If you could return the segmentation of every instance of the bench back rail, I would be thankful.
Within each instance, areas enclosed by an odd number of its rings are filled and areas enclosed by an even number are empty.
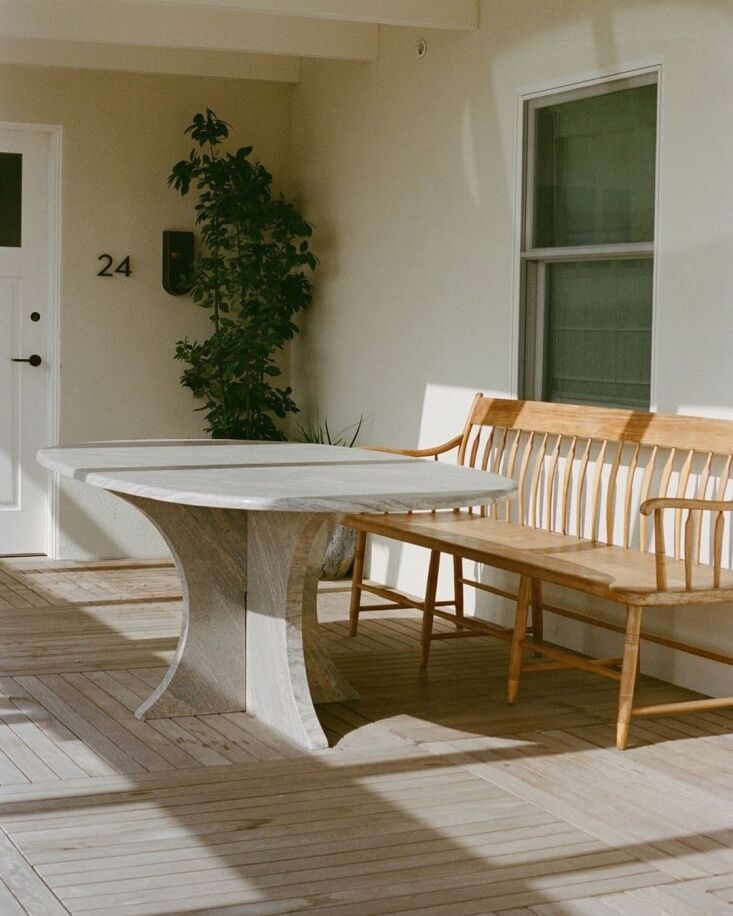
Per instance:
[[[719,582],[721,565],[730,567],[731,538],[725,530],[725,507],[711,514],[699,502],[706,499],[724,503],[733,489],[733,423],[716,419],[661,415],[625,410],[488,398],[476,395],[458,447],[458,463],[515,478],[519,485],[517,499],[474,511],[509,521],[603,543],[656,552],[660,577],[664,579],[662,556],[667,554],[686,561],[691,589],[693,567],[702,562],[716,568],[715,579]],[[663,506],[654,503],[652,526],[649,512],[639,511],[650,499],[667,501]]]

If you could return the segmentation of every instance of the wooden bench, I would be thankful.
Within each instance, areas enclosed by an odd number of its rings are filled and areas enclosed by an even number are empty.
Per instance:
[[[733,602],[733,574],[728,567],[732,545],[724,525],[733,504],[730,500],[733,422],[593,407],[486,398],[476,395],[462,434],[435,449],[387,451],[438,459],[457,449],[457,462],[517,479],[517,498],[499,505],[448,512],[349,516],[344,522],[358,530],[351,608],[351,633],[356,635],[360,611],[413,607],[423,611],[421,663],[427,665],[431,639],[490,634],[511,642],[508,688],[508,702],[515,702],[521,673],[576,667],[620,682],[616,746],[626,748],[631,717],[710,709],[733,705],[733,697],[634,707],[633,700],[639,668],[640,638],[731,666],[732,656],[641,630],[643,608]],[[431,550],[425,594],[419,599],[363,577],[366,538],[369,533],[421,546]],[[593,659],[543,640],[543,610],[625,634],[625,646],[621,658]],[[542,583],[552,583],[627,606],[625,626],[543,600]],[[463,590],[466,585],[517,601],[514,630],[463,613]],[[520,580],[517,594],[464,576],[463,560],[517,573]],[[453,556],[454,599],[435,601],[441,553]],[[433,635],[433,618],[452,620],[455,630]],[[383,604],[363,605],[364,592],[381,597]]]

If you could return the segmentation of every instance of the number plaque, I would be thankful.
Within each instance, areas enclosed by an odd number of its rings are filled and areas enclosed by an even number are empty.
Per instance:
[[[130,278],[132,271],[129,255],[125,256],[118,264],[116,268],[112,269],[115,260],[112,255],[105,253],[99,256],[97,260],[103,262],[102,268],[97,272],[97,276],[106,277],[112,277],[116,274],[120,274]]]

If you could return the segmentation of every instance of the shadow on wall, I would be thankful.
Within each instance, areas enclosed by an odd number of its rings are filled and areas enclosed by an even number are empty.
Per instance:
[[[706,11],[730,16],[731,10],[729,0],[667,0],[655,4],[649,0],[624,0],[612,4],[602,0],[598,2],[582,4],[586,8],[583,17],[595,41],[599,65],[617,60],[617,43],[614,36],[614,20],[616,16],[633,15],[636,11],[641,10],[658,19],[675,7],[692,9],[698,17]],[[481,0],[480,25],[488,24],[500,47],[504,47],[508,53],[514,50],[518,44],[523,43],[548,30],[547,15],[536,15],[537,5],[533,0],[520,0],[512,5],[513,18],[492,18],[492,0]],[[565,2],[552,4],[552,15],[558,27],[579,20],[578,8],[581,3]],[[517,22],[521,22],[521,32],[517,28]]]
[[[412,444],[418,432],[414,413],[428,379],[464,386],[478,375],[513,392],[513,369],[507,370],[507,350],[517,351],[510,327],[511,234],[515,208],[515,100],[505,88],[532,55],[534,41],[550,47],[548,69],[563,74],[563,43],[579,37],[583,54],[567,56],[568,79],[589,60],[597,67],[616,66],[629,50],[624,46],[632,19],[659,18],[694,7],[709,18],[731,12],[725,1],[654,3],[629,0],[619,3],[555,4],[541,15],[526,15],[533,4],[518,2],[510,13],[497,15],[488,2],[482,4],[482,29],[464,36],[437,38],[426,63],[430,72],[405,62],[403,40],[393,31],[385,35],[385,64],[346,73],[344,92],[335,96],[335,127],[325,122],[313,144],[333,147],[339,180],[327,182],[324,174],[305,175],[328,243],[321,251],[326,266],[332,245],[336,252],[335,265],[323,267],[322,290],[315,307],[313,327],[331,326],[327,335],[308,334],[304,348],[313,358],[296,357],[306,373],[325,366],[323,379],[307,379],[321,405],[338,417],[348,409],[375,415],[376,439],[396,445],[402,437]],[[399,403],[401,429],[382,420],[391,401]],[[375,157],[366,135],[377,127],[383,156]],[[482,335],[486,361],[478,364],[476,335]],[[487,79],[476,79],[476,60],[484,60]],[[370,103],[363,113],[360,105],[345,106],[349,96]],[[390,395],[395,365],[400,367],[399,387]],[[435,82],[439,87],[427,106],[428,88]],[[385,92],[398,67],[401,80]],[[451,232],[431,231],[429,227],[452,225]],[[349,336],[362,344],[346,352]],[[699,34],[712,34],[708,20]]]

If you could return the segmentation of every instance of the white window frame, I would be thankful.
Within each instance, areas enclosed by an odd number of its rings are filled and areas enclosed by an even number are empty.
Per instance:
[[[661,64],[629,71],[610,73],[588,80],[519,94],[520,156],[518,172],[519,235],[518,278],[519,303],[517,337],[518,364],[516,376],[519,398],[540,400],[543,395],[545,342],[544,337],[544,313],[546,266],[550,263],[649,258],[654,261],[652,303],[652,359],[650,383],[650,411],[655,407],[655,349],[654,342],[656,322],[656,248],[658,232],[661,120]],[[534,222],[535,113],[540,108],[638,87],[657,85],[656,160],[654,198],[654,240],[650,242],[540,248],[531,247]]]

